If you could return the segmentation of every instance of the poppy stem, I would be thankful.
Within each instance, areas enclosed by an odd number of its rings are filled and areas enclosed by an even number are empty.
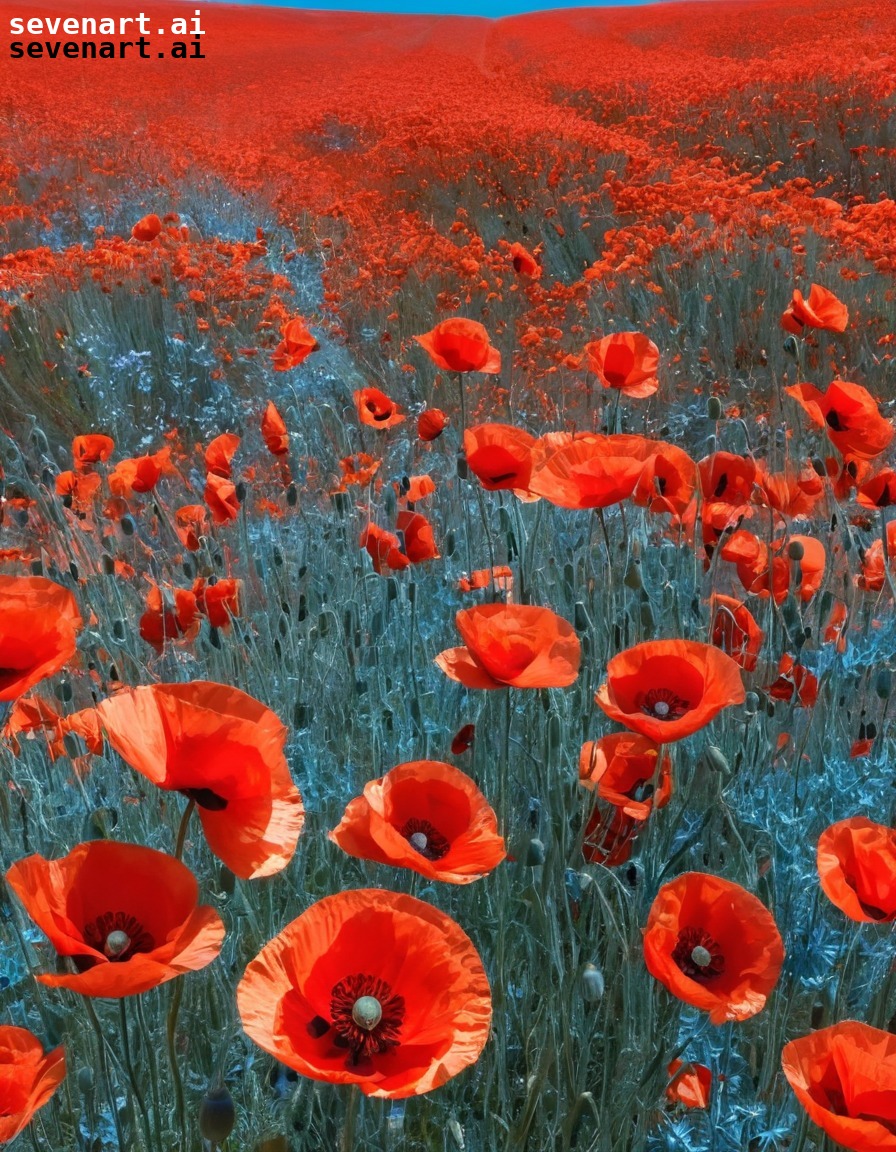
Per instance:
[[[355,1139],[355,1129],[360,1099],[360,1091],[355,1085],[350,1085],[340,1146],[342,1152],[355,1152],[357,1145]]]
[[[123,1057],[125,1067],[140,1114],[147,1150],[152,1146],[151,1130],[149,1119],[144,1100],[134,1068],[130,1047],[129,1030],[129,1023],[125,999],[122,996],[119,1000],[119,1015]]]
[[[106,1055],[106,1039],[89,997],[83,997],[87,1013],[96,1036],[98,1062],[106,1093],[119,1147],[119,1152],[126,1152],[127,1147],[117,1107],[116,1096],[112,1086]]]
[[[150,1041],[151,1033],[148,1029],[143,1010],[143,996],[136,996],[136,1008],[139,1030],[144,1042],[144,1049],[148,1058],[149,1071],[153,1110],[157,1132],[157,1139],[161,1141],[162,1126],[158,1078],[156,1063],[156,1054]]]
[[[890,560],[888,540],[888,524],[886,510],[882,507],[880,510],[881,538],[884,574],[887,584],[892,596],[896,601],[896,584],[890,566]]]
[[[174,856],[178,861],[182,861],[186,833],[190,818],[196,806],[196,801],[191,798],[183,813],[178,830]]]
[[[178,1126],[182,1135],[182,1143],[185,1148],[188,1144],[185,1119],[185,1111],[183,1087],[177,1060],[176,1041],[176,1033],[178,1016],[183,992],[183,977],[176,979],[167,1017],[166,1025],[168,1056],[175,1092],[175,1100]],[[185,830],[185,821],[182,821],[181,830]],[[190,805],[186,811],[185,816],[190,813]]]

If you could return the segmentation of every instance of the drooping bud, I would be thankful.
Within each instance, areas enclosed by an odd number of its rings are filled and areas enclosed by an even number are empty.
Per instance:
[[[593,1003],[599,1001],[603,996],[605,988],[605,981],[602,973],[594,964],[589,962],[585,965],[580,978],[580,989],[582,997],[586,1002]]]
[[[722,417],[723,411],[721,401],[718,396],[712,395],[707,399],[707,417],[712,421],[719,421]]]
[[[208,1089],[200,1104],[199,1113],[199,1126],[202,1137],[213,1144],[221,1144],[232,1132],[235,1122],[235,1107],[228,1089],[222,1085],[218,1087]]]

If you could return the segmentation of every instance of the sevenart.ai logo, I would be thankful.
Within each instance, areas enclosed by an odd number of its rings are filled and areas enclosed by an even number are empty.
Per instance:
[[[30,39],[11,39],[9,55],[12,59],[33,58],[122,59],[126,57],[145,59],[205,59],[201,38],[206,34],[201,25],[201,12],[197,8],[192,16],[175,18],[169,22],[154,20],[143,12],[131,17],[50,16],[10,18],[10,37],[21,37],[27,35]]]

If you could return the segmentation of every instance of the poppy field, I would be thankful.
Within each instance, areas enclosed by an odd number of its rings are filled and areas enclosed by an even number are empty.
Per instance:
[[[61,1152],[349,1152],[896,1152],[896,727],[896,7],[842,0],[711,0],[480,19],[206,6],[201,59],[15,57],[0,72],[0,1144]],[[2,27],[57,11],[3,1]],[[171,23],[190,7],[164,0],[149,15]]]

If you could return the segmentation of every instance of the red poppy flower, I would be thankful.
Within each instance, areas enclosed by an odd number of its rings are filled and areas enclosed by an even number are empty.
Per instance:
[[[411,564],[415,564],[439,558],[440,554],[435,544],[432,525],[422,514],[408,510],[398,512],[396,520],[396,528],[402,535],[404,544],[403,550]]]
[[[796,664],[792,656],[786,653],[779,659],[778,678],[765,689],[772,698],[788,701],[793,701],[798,705],[804,707],[813,707],[817,701],[819,683],[816,676],[801,664]]]
[[[275,456],[283,456],[289,454],[289,434],[282,416],[271,400],[267,406],[263,415],[261,425],[262,436],[269,452]]]
[[[711,621],[711,638],[713,645],[723,650],[745,671],[754,671],[764,639],[764,634],[749,609],[735,598],[720,594],[713,594],[710,601]]]
[[[454,316],[438,324],[429,333],[413,337],[429,354],[435,365],[445,370],[458,372],[477,371],[489,374],[498,374],[501,369],[501,353],[491,346],[487,330],[478,322]]]
[[[83,624],[74,596],[65,588],[43,577],[20,577],[0,575],[0,702],[15,700],[39,682],[59,671],[76,654],[76,637]]]
[[[292,780],[284,754],[287,731],[274,713],[254,698],[234,688],[212,682],[196,681],[182,684],[163,684],[124,690],[97,705],[100,720],[113,747],[125,761],[162,789],[181,792],[195,802],[210,849],[240,878],[266,877],[283,869],[292,858],[305,816],[300,794]]]
[[[579,781],[586,788],[597,791],[599,797],[639,821],[646,820],[653,808],[661,808],[667,804],[672,795],[671,760],[667,753],[659,764],[660,747],[647,737],[630,733],[619,733],[606,736],[595,742],[586,742],[582,747],[579,763]]]
[[[208,514],[206,508],[202,505],[188,505],[175,510],[175,529],[182,544],[190,551],[198,551],[200,547],[200,537],[208,534]]]
[[[539,457],[528,483],[528,491],[558,506],[575,509],[603,508],[618,503],[632,495],[645,463],[631,454],[631,437],[606,437],[590,434],[581,434],[553,449],[549,447]]]
[[[220,525],[236,520],[239,516],[240,505],[233,482],[215,473],[209,473],[206,479],[204,498],[212,515],[213,522]]]
[[[83,473],[67,470],[57,474],[55,481],[55,492],[61,497],[63,505],[83,519],[89,518],[93,510],[93,506],[102,484],[102,477],[97,473]]]
[[[114,441],[108,436],[94,433],[82,435],[75,437],[72,444],[72,453],[75,470],[82,472],[88,471],[94,464],[108,460],[114,449]]]
[[[285,323],[282,329],[282,339],[272,354],[273,368],[278,371],[288,371],[302,364],[307,357],[321,346],[307,328],[303,319],[298,316]]]
[[[532,254],[522,244],[515,242],[510,246],[509,253],[514,270],[520,275],[530,279],[539,279],[542,275],[543,269]]]
[[[29,1030],[11,1025],[0,1025],[0,1131],[0,1144],[10,1141],[28,1126],[36,1112],[48,1102],[66,1076],[65,1052],[61,1046],[46,1054],[39,1040]]]
[[[753,498],[755,503],[771,508],[790,518],[805,518],[813,514],[817,505],[824,495],[824,481],[810,465],[798,472],[790,469],[775,473],[769,472],[763,464],[757,468],[756,486]]]
[[[446,416],[440,409],[432,408],[422,412],[418,418],[417,429],[419,438],[425,442],[431,442],[441,435],[448,421]]]
[[[742,457],[728,452],[717,452],[700,460],[698,466],[701,490],[706,502],[722,502],[731,506],[738,507],[749,504],[752,497],[757,474],[757,464],[749,457]]]
[[[605,818],[599,807],[595,807],[583,834],[582,854],[585,861],[589,863],[597,863],[609,868],[620,866],[630,860],[636,838],[645,823],[625,813],[621,808],[613,807],[609,819]]]
[[[856,585],[864,591],[877,592],[882,590],[886,581],[886,576],[882,538],[876,538],[862,556],[861,563],[861,571],[855,578]],[[887,550],[891,577],[896,578],[896,520],[892,520],[887,523]]]
[[[455,922],[436,908],[409,896],[376,889],[344,891],[318,901],[277,935],[249,965],[237,989],[237,1004],[248,1037],[286,1066],[321,1082],[356,1084],[366,1095],[397,1099],[422,1094],[437,1088],[477,1060],[488,1038],[491,1019],[491,997],[487,978],[473,943]]]
[[[241,443],[241,438],[233,433],[224,433],[214,438],[209,444],[205,451],[204,458],[207,472],[226,479],[230,479],[232,475],[232,460]]]
[[[464,433],[464,452],[468,467],[487,490],[515,489],[525,491],[528,485],[533,463],[532,454],[537,440],[531,434],[510,425],[488,423],[469,428]]]
[[[397,536],[381,528],[374,524],[370,524],[361,534],[359,540],[359,547],[366,549],[371,558],[375,571],[382,575],[384,567],[393,570],[402,570],[410,565],[410,561],[401,548],[401,542]]]
[[[354,393],[354,399],[360,420],[364,425],[381,430],[393,427],[405,420],[405,416],[400,409],[387,395],[377,388],[368,387]]]
[[[399,499],[408,505],[413,505],[435,492],[436,488],[435,483],[429,475],[403,477],[401,482],[393,482],[393,487]]]
[[[867,390],[860,385],[835,379],[824,393],[807,383],[786,387],[785,391],[795,399],[818,427],[824,428],[831,442],[844,457],[851,456],[860,459],[872,459],[884,451],[893,439],[894,429],[892,423],[881,416],[876,402]]]
[[[131,234],[133,239],[143,242],[151,242],[161,233],[163,225],[161,220],[156,213],[150,213],[142,218],[132,227]]]
[[[572,684],[578,676],[581,656],[581,644],[569,623],[548,609],[534,606],[494,603],[458,611],[455,621],[466,646],[444,650],[434,661],[449,678],[472,688],[498,689],[509,686],[524,688],[560,688]]]
[[[624,332],[609,335],[585,346],[586,366],[597,375],[603,387],[615,389],[632,398],[645,398],[655,393],[658,388],[657,372],[659,363],[659,351],[656,345],[643,334],[635,332]]]
[[[496,590],[511,593],[513,588],[513,572],[507,565],[497,565],[492,568],[474,570],[469,576],[463,575],[457,582],[456,588],[460,591],[466,593],[487,588],[491,584]]]
[[[154,454],[122,460],[115,467],[108,477],[110,491],[114,495],[129,500],[135,493],[144,494],[153,490],[165,472],[175,471],[170,463],[170,448],[165,448]]]
[[[350,855],[412,870],[432,879],[463,885],[480,878],[495,868],[506,856],[504,841],[498,832],[497,816],[472,779],[450,764],[425,760],[402,764],[365,786],[362,796],[350,802],[340,823],[328,837]]]
[[[680,516],[686,512],[694,495],[698,481],[697,465],[686,452],[672,444],[646,440],[645,447],[646,456],[632,495],[633,504],[645,507],[655,514],[669,513]],[[622,437],[612,437],[613,443],[619,443]],[[634,450],[631,455],[638,456]]]
[[[838,1144],[855,1152],[896,1152],[896,1035],[856,1021],[846,1020],[787,1043],[782,1052],[783,1071],[797,1098],[812,1120]]]
[[[139,633],[141,638],[161,652],[166,640],[193,640],[198,633],[200,622],[198,618],[196,596],[192,591],[184,589],[165,590],[164,594],[158,586],[153,585],[147,595],[146,608],[139,621]]]
[[[475,724],[464,724],[458,731],[452,739],[451,748],[452,755],[460,755],[467,751],[474,743],[475,735]]]
[[[77,973],[39,973],[36,978],[45,985],[68,988],[88,996],[117,998],[144,992],[186,972],[204,967],[219,954],[225,933],[223,923],[213,907],[198,904],[198,883],[190,870],[174,857],[137,845],[98,840],[77,845],[65,858],[51,862],[36,854],[15,863],[7,873],[7,882],[60,956],[71,957]]]
[[[827,331],[840,333],[845,331],[848,321],[848,308],[833,293],[821,286],[813,283],[807,301],[799,290],[794,289],[792,301],[782,316],[781,325],[787,331],[801,337],[805,326]]]
[[[683,1063],[679,1058],[668,1064],[667,1073],[671,1078],[666,1090],[666,1098],[671,1103],[678,1103],[688,1108],[709,1108],[712,1079],[711,1069],[704,1065],[691,1062]]]
[[[607,715],[658,744],[668,744],[704,728],[723,708],[744,702],[745,694],[740,669],[734,660],[714,646],[686,640],[646,641],[613,657],[607,666],[607,680],[598,691],[595,699]]]
[[[649,913],[643,939],[645,962],[649,972],[675,996],[686,1003],[709,1012],[710,1021],[715,1025],[747,1019],[762,1010],[780,975],[784,957],[783,943],[772,916],[759,900],[739,885],[709,874],[689,872],[661,887]]]
[[[781,604],[786,599],[790,583],[790,563],[786,557],[774,554],[780,550],[780,543],[769,546],[752,533],[745,530],[739,530],[732,533],[725,541],[720,550],[721,558],[736,565],[738,576],[745,590],[762,598],[767,598],[772,595],[776,604]]]
[[[229,578],[219,579],[212,583],[207,582],[204,578],[197,578],[194,582],[192,590],[195,600],[197,610],[207,617],[211,626],[219,629],[228,628],[233,618],[240,616],[240,601],[242,581]]]
[[[896,471],[888,468],[882,470],[859,486],[856,499],[860,505],[879,510],[896,505]]]
[[[852,920],[862,922],[896,922],[896,829],[875,823],[865,817],[857,816],[829,826],[819,838],[817,849],[817,865],[822,889],[831,901]]]

